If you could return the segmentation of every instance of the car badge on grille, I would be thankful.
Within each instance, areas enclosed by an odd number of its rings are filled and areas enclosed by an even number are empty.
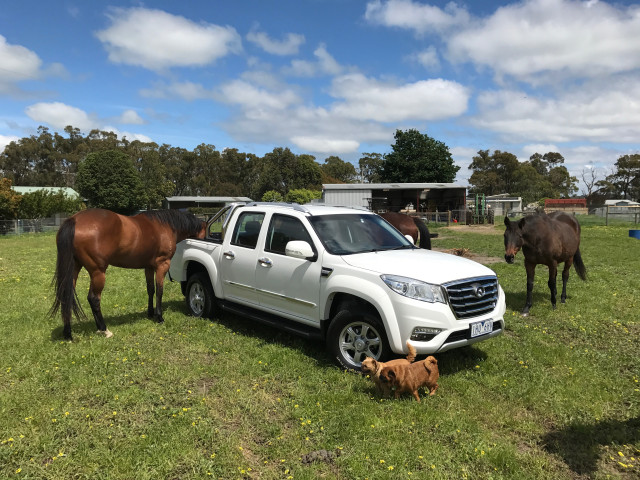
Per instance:
[[[477,284],[473,284],[472,287],[473,288],[473,292],[476,298],[481,298],[484,296],[485,292],[485,291],[484,287]]]

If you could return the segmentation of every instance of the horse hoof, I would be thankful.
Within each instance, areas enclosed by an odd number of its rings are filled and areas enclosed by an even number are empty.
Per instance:
[[[102,331],[98,330],[98,334],[104,335],[105,338],[111,338],[113,335],[114,334],[107,329],[104,331]]]
[[[527,317],[529,316],[529,312],[522,312],[521,315],[523,317]]]

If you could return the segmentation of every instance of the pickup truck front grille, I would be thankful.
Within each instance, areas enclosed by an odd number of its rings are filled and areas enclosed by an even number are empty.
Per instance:
[[[498,299],[498,282],[496,277],[490,276],[488,277],[477,277],[448,283],[444,284],[449,300],[450,305],[454,313],[458,319],[465,319],[482,315],[491,312],[496,307]]]

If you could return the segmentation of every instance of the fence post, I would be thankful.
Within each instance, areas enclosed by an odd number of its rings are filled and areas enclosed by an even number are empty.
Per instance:
[[[447,215],[447,227],[450,226],[451,220],[451,212],[452,211],[448,210]]]
[[[608,226],[609,224],[609,208],[611,207],[607,206],[606,213],[606,220],[605,225]]]

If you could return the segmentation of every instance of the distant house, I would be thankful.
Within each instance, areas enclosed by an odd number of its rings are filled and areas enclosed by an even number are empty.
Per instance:
[[[611,216],[619,220],[634,221],[638,222],[638,217],[640,213],[640,203],[634,201],[623,199],[607,199],[603,207],[600,207],[593,210],[593,213],[598,216],[605,217]]]
[[[47,187],[25,186],[12,186],[11,189],[17,193],[21,194],[32,193],[39,191],[45,191],[53,193],[64,192],[67,197],[71,199],[77,199],[81,197],[74,189],[67,187]]]
[[[510,213],[518,215],[522,213],[522,198],[511,196],[507,194],[490,195],[486,197],[486,203],[489,208],[493,210],[493,215],[504,216]]]
[[[557,211],[562,211],[575,214],[588,214],[588,210],[585,198],[570,198],[566,199],[545,199],[544,209],[546,213]]]
[[[640,203],[629,200],[623,199],[608,199],[610,200],[605,200],[605,208],[606,206],[615,207],[622,207],[639,206],[640,204]]]

